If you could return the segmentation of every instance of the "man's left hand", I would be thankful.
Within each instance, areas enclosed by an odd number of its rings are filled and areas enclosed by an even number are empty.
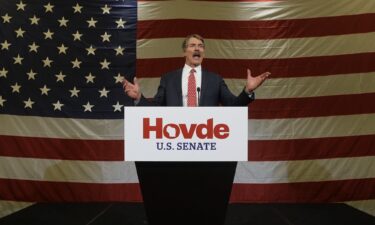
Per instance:
[[[251,74],[251,73],[250,69],[247,69],[247,80],[246,89],[248,92],[252,92],[253,91],[261,85],[268,77],[271,73],[269,72],[261,73],[263,74],[253,77]]]

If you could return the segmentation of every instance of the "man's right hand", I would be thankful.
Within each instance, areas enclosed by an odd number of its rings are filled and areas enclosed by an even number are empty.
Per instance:
[[[134,79],[134,84],[133,84],[125,79],[124,79],[123,83],[122,81],[124,91],[128,96],[136,101],[139,101],[141,97],[141,94],[139,85],[136,76]]]

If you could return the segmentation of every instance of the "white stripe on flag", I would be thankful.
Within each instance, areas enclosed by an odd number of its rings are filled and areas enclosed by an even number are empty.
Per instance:
[[[364,135],[375,134],[375,114],[356,114],[351,115],[320,117],[294,118],[290,119],[252,119],[248,121],[249,140],[277,140],[305,138],[336,137]],[[122,140],[123,136],[123,120],[100,120],[103,126],[99,126],[93,120],[45,118],[26,116],[20,116],[0,115],[0,122],[2,125],[0,128],[0,134],[5,135],[56,138],[64,138],[69,139],[78,138],[77,129],[82,130],[79,134],[79,139]],[[13,120],[17,120],[17,124],[21,124],[26,125],[23,127],[9,126]],[[49,127],[43,124],[50,122]],[[69,127],[76,124],[81,126]],[[96,136],[91,135],[96,133]]]
[[[242,162],[238,164],[235,180],[235,183],[284,183],[309,182],[354,179],[361,179],[370,178],[375,176],[375,164],[372,163],[375,157],[360,157],[329,159],[310,160],[288,161],[252,162]],[[0,172],[0,178],[6,178],[22,180],[34,180],[60,182],[101,183],[113,184],[120,183],[137,183],[138,180],[135,168],[133,163],[125,162],[84,161],[58,160],[24,158],[0,157],[0,162],[2,169]]]
[[[246,21],[257,20],[303,19],[306,18],[329,17],[343,15],[353,15],[353,11],[357,14],[371,13],[375,12],[375,2],[367,0],[317,0],[311,1],[297,0],[291,1],[264,1],[256,2],[234,1],[221,2],[207,1],[138,1],[138,20],[158,20],[182,18],[190,19],[213,20],[242,20]]]
[[[358,53],[375,52],[375,32],[341,35],[320,37],[302,38],[275,39],[269,40],[227,40],[205,39],[206,53],[206,58],[219,59],[275,59],[290,58],[311,57],[335,55],[353,54]],[[182,57],[181,43],[183,42],[183,38],[163,38],[159,39],[142,39],[137,41],[138,50],[137,51],[137,59],[159,58]]]

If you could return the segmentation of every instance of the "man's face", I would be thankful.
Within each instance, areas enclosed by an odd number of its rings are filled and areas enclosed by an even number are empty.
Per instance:
[[[185,63],[190,66],[193,67],[195,67],[201,64],[203,60],[204,57],[205,47],[202,41],[196,38],[193,37],[188,40],[186,48],[184,52],[185,60],[186,60]]]

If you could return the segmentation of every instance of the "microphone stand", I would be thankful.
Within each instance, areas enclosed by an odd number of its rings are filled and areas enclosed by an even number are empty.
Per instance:
[[[202,88],[198,87],[197,88],[198,99],[197,106],[200,106],[200,93],[201,89]]]

